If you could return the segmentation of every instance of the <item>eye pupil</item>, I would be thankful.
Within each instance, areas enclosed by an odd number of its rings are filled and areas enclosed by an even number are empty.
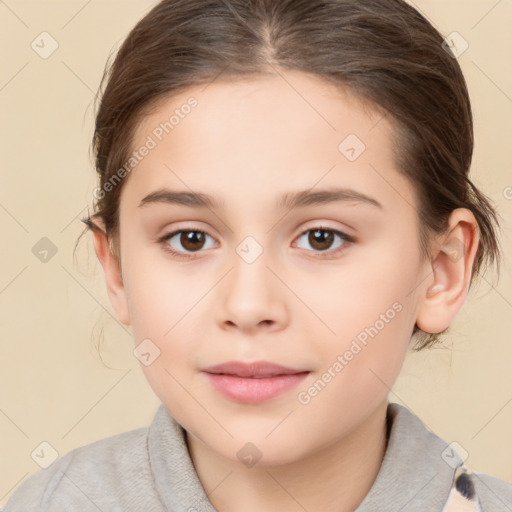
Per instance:
[[[341,243],[337,249],[342,250],[347,243],[349,244],[354,241],[347,235],[334,229],[318,227],[309,229],[302,233],[301,238],[306,237],[310,246],[313,250],[308,252],[320,252],[335,253],[331,250],[337,237],[341,238]],[[211,236],[201,230],[187,229],[175,231],[161,240],[172,247],[171,240],[177,237],[178,242],[181,246],[181,249],[164,249],[175,255],[183,255],[185,258],[186,253],[202,252],[206,243],[206,237]]]
[[[204,233],[197,231],[183,231],[180,238],[180,242],[186,250],[197,250],[201,248],[204,243]]]
[[[319,250],[323,250],[328,249],[332,245],[334,238],[332,231],[320,229],[310,231],[309,239],[309,243],[311,243],[311,246],[317,248]],[[316,247],[315,244],[319,244],[321,247]]]

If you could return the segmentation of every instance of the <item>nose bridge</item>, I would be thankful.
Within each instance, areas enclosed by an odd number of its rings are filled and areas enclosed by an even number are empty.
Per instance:
[[[254,236],[248,235],[237,245],[229,264],[231,270],[226,277],[226,282],[222,287],[220,300],[217,306],[218,319],[220,323],[236,324],[239,328],[249,329],[254,328],[261,323],[282,323],[284,319],[285,308],[284,303],[283,286],[270,270],[275,263],[270,262],[271,251],[266,249]]]
[[[254,235],[247,235],[235,248],[235,253],[232,259],[232,264],[233,268],[231,278],[231,292],[244,295],[253,296],[265,295],[270,292],[271,285],[269,284],[268,275],[270,272],[266,265],[271,265],[269,260],[270,252],[259,240]],[[261,240],[261,236],[257,237]]]

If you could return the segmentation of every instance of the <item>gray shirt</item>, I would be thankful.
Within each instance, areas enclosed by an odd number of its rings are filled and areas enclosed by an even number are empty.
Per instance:
[[[48,467],[27,478],[15,491],[7,504],[5,512],[90,512],[165,512],[215,512],[198,478],[188,452],[183,431],[161,403],[150,426],[117,434],[74,449]],[[372,487],[355,512],[408,512],[412,511],[433,512],[460,510],[454,500],[472,498],[476,504],[474,510],[488,512],[512,512],[512,483],[481,473],[468,471],[471,482],[459,480],[456,486],[457,474],[464,468],[462,459],[447,443],[427,429],[419,418],[408,409],[396,403],[389,403],[387,411],[389,439],[382,465]]]

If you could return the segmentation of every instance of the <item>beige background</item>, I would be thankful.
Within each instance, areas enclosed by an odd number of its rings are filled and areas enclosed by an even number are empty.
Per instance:
[[[73,247],[83,225],[79,220],[91,205],[96,179],[88,152],[93,124],[92,102],[107,56],[155,1],[8,1],[0,2],[0,36],[3,53],[0,83],[1,150],[0,226],[4,248],[0,270],[1,353],[0,418],[0,504],[4,504],[16,485],[40,468],[30,455],[45,440],[61,455],[79,445],[149,423],[159,402],[148,385],[134,356],[130,332],[113,319],[100,267],[96,260],[90,236],[84,238],[73,262]],[[419,415],[428,427],[448,442],[455,441],[469,453],[468,466],[512,482],[512,347],[509,322],[512,315],[511,236],[512,204],[512,76],[510,64],[512,45],[512,1],[419,1],[414,4],[446,35],[456,30],[469,42],[469,49],[458,58],[468,82],[475,115],[476,141],[473,169],[474,179],[495,202],[503,218],[504,264],[500,284],[493,289],[491,275],[471,295],[453,327],[448,349],[437,349],[408,356],[401,375],[390,396]],[[48,31],[60,46],[48,59],[42,59],[30,46],[42,31]],[[49,238],[59,251],[44,264],[32,253],[33,246],[43,237]],[[105,365],[99,361],[93,344],[104,330],[102,353]]]

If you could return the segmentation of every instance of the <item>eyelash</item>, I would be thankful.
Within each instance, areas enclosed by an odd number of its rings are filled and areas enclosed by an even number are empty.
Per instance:
[[[306,234],[312,231],[325,231],[334,233],[336,235],[340,236],[344,243],[339,247],[334,250],[318,251],[313,251],[311,252],[322,254],[326,253],[330,256],[316,256],[314,257],[326,259],[334,254],[334,255],[346,249],[346,245],[354,242],[355,238],[341,231],[329,227],[315,226],[304,231],[296,238],[299,239]],[[205,231],[198,229],[188,228],[174,231],[160,238],[158,241],[162,246],[163,250],[175,257],[186,260],[193,258],[196,253],[184,253],[172,249],[167,242],[175,236],[175,235],[186,232],[200,233],[209,236]],[[201,253],[200,249],[197,253]]]

